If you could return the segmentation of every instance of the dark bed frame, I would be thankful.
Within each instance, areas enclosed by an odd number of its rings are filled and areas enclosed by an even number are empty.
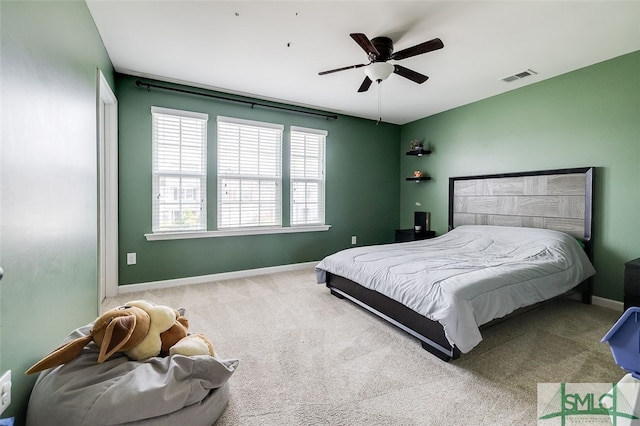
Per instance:
[[[449,178],[449,230],[461,225],[470,224],[533,227],[558,230],[571,234],[582,241],[587,255],[592,259],[593,207],[593,187],[595,167],[584,167],[538,171]],[[346,278],[327,272],[326,285],[334,296],[347,299],[396,326],[420,340],[423,348],[443,360],[457,359],[461,352],[447,341],[441,323],[430,320],[392,299]],[[588,279],[566,293],[550,300],[519,309],[505,317],[494,320],[480,327],[483,328],[533,309],[557,299],[580,292],[583,303],[591,304],[592,295],[592,280]]]

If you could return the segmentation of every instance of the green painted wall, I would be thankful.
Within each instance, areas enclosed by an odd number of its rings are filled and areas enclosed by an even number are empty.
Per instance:
[[[132,76],[116,76],[84,2],[4,1],[0,2],[2,78],[0,85],[2,142],[0,148],[0,263],[6,274],[0,285],[0,371],[13,370],[12,404],[3,416],[16,416],[18,425],[23,422],[29,392],[36,377],[24,377],[21,372],[58,344],[70,330],[93,319],[97,313],[97,265],[96,68],[101,68],[116,89],[120,110],[120,263],[125,266],[126,252],[138,252],[138,265],[120,267],[121,284],[127,284],[318,260],[326,254],[350,246],[350,235],[358,235],[358,245],[391,242],[396,226],[411,227],[415,202],[423,203],[420,209],[432,212],[433,230],[446,232],[448,176],[593,165],[598,167],[596,186],[596,295],[622,300],[622,264],[640,255],[640,89],[640,52],[635,53],[402,126],[386,125],[344,116],[332,121],[215,101],[209,99],[135,87]],[[151,231],[151,104],[210,113],[210,171],[214,176],[216,114],[329,130],[327,153],[327,223],[333,227],[326,232],[147,242],[143,234]],[[423,138],[435,148],[431,157],[405,157],[410,139]],[[403,179],[419,168],[435,179],[416,185]],[[210,207],[209,224],[215,223],[215,209]],[[210,198],[215,196],[215,182],[209,184]]]
[[[0,263],[6,274],[0,284],[1,314],[0,371],[12,369],[12,403],[2,417],[16,416],[16,424],[24,424],[27,400],[36,376],[25,376],[24,371],[36,361],[56,347],[71,330],[94,319],[97,314],[97,177],[96,124],[97,68],[101,69],[114,85],[113,69],[85,3],[77,1],[4,1],[0,2],[1,28],[1,84],[0,88],[2,141],[0,147]]]
[[[392,242],[399,219],[398,203],[400,190],[398,179],[400,167],[397,149],[400,132],[399,126],[344,116],[330,120],[257,107],[253,109],[247,106],[204,97],[156,89],[146,90],[135,85],[137,78],[118,74],[116,86],[119,108],[119,278],[121,285],[204,275],[313,261],[317,261],[329,253],[351,246],[351,235],[357,235],[359,245]],[[209,229],[215,229],[216,219],[216,116],[220,115],[283,124],[285,128],[284,141],[288,140],[288,128],[292,125],[327,130],[326,176],[326,223],[332,225],[328,232],[319,232],[161,241],[147,241],[143,234],[151,232],[151,105],[209,113],[208,138],[208,219]],[[288,219],[288,188],[285,184],[283,191],[283,218],[286,225]],[[126,266],[127,252],[137,252],[137,265]]]
[[[432,181],[418,185],[409,183],[401,187],[401,224],[410,227],[416,200],[422,203],[422,209],[432,212],[432,228],[440,234],[447,230],[448,210],[448,178],[452,176],[587,166],[596,166],[594,252],[597,274],[595,280],[595,295],[616,300],[623,300],[623,262],[640,257],[640,52],[636,52],[436,115],[402,126],[401,152],[407,151],[411,139],[423,139],[434,147],[432,156],[420,158],[401,155],[402,175],[421,169],[433,177]]]

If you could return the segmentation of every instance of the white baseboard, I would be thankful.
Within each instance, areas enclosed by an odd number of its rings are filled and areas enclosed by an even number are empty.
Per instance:
[[[242,278],[273,273],[299,270],[313,267],[319,263],[319,261],[310,262],[269,267],[229,272],[184,278],[175,279],[123,285],[118,286],[118,294],[122,294],[143,291],[168,288],[188,285],[208,283],[208,282]]]
[[[622,313],[624,310],[624,303],[622,302],[604,298],[596,296],[592,296],[592,304],[599,306],[604,307],[618,311]]]
[[[280,272],[292,271],[310,268],[316,266],[318,261],[304,263],[292,264],[238,271],[183,278],[142,283],[118,286],[118,294],[132,293],[134,292],[160,289],[218,281],[231,279],[235,279]],[[596,296],[592,296],[592,304],[621,312],[625,311],[623,302],[613,300]],[[580,295],[571,295],[570,297],[575,298],[579,300]]]
[[[622,313],[624,310],[624,306],[623,302],[621,302],[597,296],[592,296],[592,304],[598,306],[607,308],[618,311]],[[581,301],[581,297],[582,297],[581,293],[574,293],[570,295],[569,294],[568,298],[574,300]]]

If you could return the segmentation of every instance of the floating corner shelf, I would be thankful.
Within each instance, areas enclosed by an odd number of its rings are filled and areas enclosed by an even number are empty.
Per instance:
[[[411,150],[406,152],[406,155],[417,156],[431,155],[431,150],[425,149],[421,149],[423,150]]]
[[[406,178],[406,181],[413,181],[417,182],[431,180],[431,177],[427,176],[422,176],[420,177],[412,177]]]

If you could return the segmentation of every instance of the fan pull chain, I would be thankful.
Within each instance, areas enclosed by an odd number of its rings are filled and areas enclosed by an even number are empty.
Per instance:
[[[377,123],[376,121],[376,125],[379,125],[381,121],[381,84],[381,80],[379,80],[377,81],[378,101],[378,115],[379,117]]]

